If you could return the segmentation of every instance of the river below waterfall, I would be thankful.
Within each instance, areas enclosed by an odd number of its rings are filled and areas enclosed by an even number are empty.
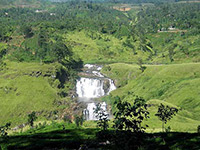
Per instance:
[[[83,111],[84,116],[86,120],[97,120],[96,115],[94,112],[97,103],[99,103],[95,100],[103,96],[107,95],[112,91],[116,89],[116,87],[114,84],[113,80],[109,79],[99,72],[102,68],[102,66],[100,65],[85,64],[84,67],[83,71],[80,74],[81,77],[77,80],[76,87],[76,94],[77,92],[79,102],[82,102],[86,104],[86,108]],[[106,103],[104,102],[100,102],[101,106],[101,108],[107,112],[107,114],[110,114]]]

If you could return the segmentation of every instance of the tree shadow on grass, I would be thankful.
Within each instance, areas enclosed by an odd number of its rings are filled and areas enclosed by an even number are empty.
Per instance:
[[[182,133],[178,132],[164,133],[136,133],[125,131],[121,131],[117,132],[111,132],[112,138],[108,139],[114,144],[110,148],[117,150],[136,150],[140,149],[145,150],[200,150],[200,134],[194,133]]]
[[[148,134],[148,139],[145,141],[148,142],[144,145],[148,145],[148,149],[158,150],[162,149],[167,150],[199,150],[200,148],[200,135],[196,133],[186,133],[174,132],[172,133],[160,133]]]
[[[53,150],[62,149],[79,149],[80,145],[85,144],[90,148],[97,149],[99,148],[104,149],[113,149],[118,150],[116,149],[124,150],[128,149],[132,147],[137,149],[150,150],[200,150],[200,135],[196,133],[180,133],[176,132],[166,133],[146,133],[138,135],[134,133],[128,132],[115,132],[114,130],[110,131],[106,131],[108,139],[104,138],[100,140],[96,137],[96,133],[100,130],[96,129],[68,129],[66,130],[59,130],[50,132],[40,133],[35,133],[24,135],[12,136],[4,140],[0,139],[0,145],[4,145],[9,150],[34,150],[39,149],[50,150],[55,149]],[[106,140],[110,141],[110,145],[107,147],[104,145],[102,145],[99,143]]]
[[[0,144],[2,144],[6,145],[7,149],[10,150],[17,150],[21,149],[26,150],[47,149],[77,149],[79,148],[81,144],[86,144],[91,146],[95,145],[95,135],[98,130],[96,129],[70,129],[66,130],[59,130],[50,132],[42,133],[34,133],[29,135],[13,136],[3,140],[2,143],[0,140]]]

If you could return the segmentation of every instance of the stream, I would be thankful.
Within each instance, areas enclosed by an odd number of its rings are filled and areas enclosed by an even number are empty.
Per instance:
[[[110,92],[116,89],[116,87],[114,84],[113,80],[109,79],[99,72],[102,68],[102,66],[100,65],[85,64],[84,67],[83,71],[80,74],[81,77],[77,80],[76,87],[76,92],[78,96],[78,100],[86,104],[86,108],[83,111],[84,118],[87,120],[97,120],[96,115],[94,112],[97,102],[98,104],[97,99],[103,97],[101,96],[109,95]],[[110,114],[106,103],[104,102],[100,102],[101,106],[102,109],[105,110],[108,115]]]

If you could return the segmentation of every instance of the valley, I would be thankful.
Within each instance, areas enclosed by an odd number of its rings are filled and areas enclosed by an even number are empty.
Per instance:
[[[1,0],[0,5],[0,150],[37,149],[113,149],[118,150],[134,149],[138,150],[155,149],[178,150],[199,149],[200,117],[200,28],[199,24],[200,3],[193,1],[172,0],[168,1],[162,0],[122,0],[107,1],[101,0],[84,1],[48,0]]]

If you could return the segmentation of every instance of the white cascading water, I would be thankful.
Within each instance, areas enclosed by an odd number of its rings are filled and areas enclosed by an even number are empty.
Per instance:
[[[83,112],[85,116],[85,119],[88,120],[98,120],[97,116],[96,118],[97,114],[95,113],[94,112],[95,108],[96,110],[96,104],[94,103],[88,103],[87,108],[83,110],[85,111]],[[101,105],[101,110],[102,108],[105,112],[107,110],[107,106],[105,102],[102,102]],[[106,113],[108,114],[107,111]]]
[[[88,99],[93,98],[97,98],[102,96],[106,94],[105,93],[103,89],[103,81],[98,79],[88,78],[83,78],[83,77],[78,80],[77,79],[76,89],[76,93],[77,93],[79,98],[86,98]]]
[[[99,71],[100,71],[102,67],[100,66],[88,64],[87,64],[83,67],[90,69],[95,69],[91,71],[95,78],[91,78],[81,77],[81,78],[77,80],[76,88],[76,92],[80,100],[87,103],[87,108],[83,111],[86,120],[97,120],[96,115],[94,112],[94,111],[96,108],[96,104],[97,103],[93,102],[88,103],[88,101],[93,101],[94,98],[98,98],[108,94],[112,91],[116,89],[116,87],[114,84],[113,80],[105,78],[104,77]],[[105,79],[109,80],[109,88],[106,93],[103,87],[104,87],[104,81]],[[107,110],[107,106],[105,102],[102,102],[101,104],[101,108],[106,111]]]
[[[109,79],[109,83],[110,85],[109,90],[107,94],[108,94],[112,91],[116,89],[116,87],[113,80]]]

